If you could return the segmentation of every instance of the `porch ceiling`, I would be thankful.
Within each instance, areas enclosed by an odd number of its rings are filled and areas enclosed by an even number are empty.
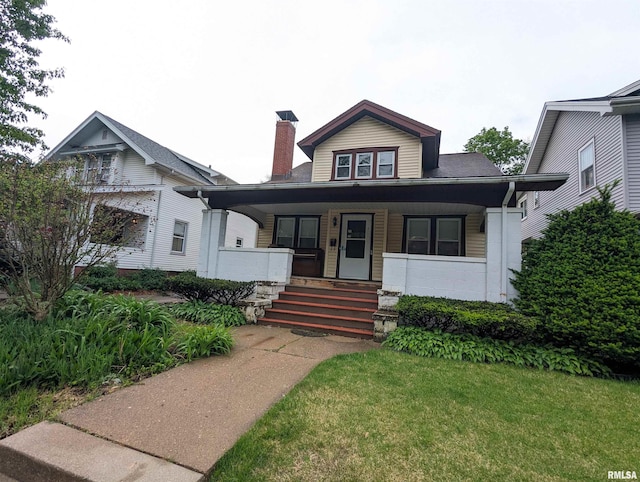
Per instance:
[[[291,214],[298,213],[319,214],[329,209],[388,209],[392,212],[406,212],[409,208],[417,213],[424,212],[427,203],[434,209],[442,208],[443,203],[452,205],[448,211],[453,214],[452,209],[468,212],[474,205],[478,211],[485,207],[500,207],[512,180],[516,186],[516,191],[543,190],[553,190],[562,185],[568,179],[568,174],[538,174],[530,175],[466,178],[443,178],[401,179],[385,181],[325,182],[214,186],[186,186],[173,189],[190,198],[202,197],[212,209],[227,209],[244,214],[263,224],[267,213]],[[516,206],[515,192],[509,201],[509,206]]]

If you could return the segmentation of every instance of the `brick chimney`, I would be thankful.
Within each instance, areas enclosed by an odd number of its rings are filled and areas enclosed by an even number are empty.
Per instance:
[[[295,137],[295,124],[298,120],[292,111],[277,111],[278,119],[276,126],[274,153],[272,169],[271,180],[281,180],[286,179],[292,170],[293,156]]]

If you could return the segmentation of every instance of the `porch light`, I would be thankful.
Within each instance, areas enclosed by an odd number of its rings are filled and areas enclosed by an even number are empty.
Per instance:
[[[333,227],[336,227],[337,225],[337,218],[335,215],[332,219],[332,223]]]

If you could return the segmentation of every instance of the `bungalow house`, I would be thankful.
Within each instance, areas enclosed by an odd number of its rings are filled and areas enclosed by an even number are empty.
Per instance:
[[[555,191],[532,191],[523,193],[518,202],[523,211],[522,228],[523,242],[540,236],[541,231],[548,224],[546,215],[565,209],[570,210],[598,195],[597,189],[620,179],[619,184],[613,189],[612,198],[618,209],[627,209],[640,216],[640,80],[605,96],[585,99],[547,102],[544,106],[531,146],[524,170],[525,175],[534,175],[555,172],[565,172],[569,174],[567,182]]]
[[[204,277],[259,281],[262,288],[269,287],[274,298],[278,297],[265,319],[286,326],[311,325],[325,330],[338,319],[353,321],[352,334],[372,334],[371,326],[357,332],[357,317],[371,322],[375,310],[390,308],[401,294],[428,295],[470,300],[509,301],[516,294],[509,280],[511,270],[520,268],[520,210],[516,205],[516,192],[554,190],[565,182],[566,175],[505,176],[486,158],[479,153],[439,154],[441,131],[364,99],[297,143],[310,161],[292,169],[296,116],[290,111],[279,111],[271,182],[253,185],[213,186],[202,185],[177,187],[176,191],[186,196],[206,200],[210,209],[204,213],[200,258],[197,272]],[[259,224],[257,248],[232,251],[222,245],[228,212],[244,213]],[[374,305],[366,305],[355,298],[371,297]],[[348,313],[338,311],[337,304],[353,307]]]
[[[121,270],[132,270],[144,268],[158,268],[169,271],[196,270],[200,242],[203,205],[199,199],[188,199],[176,193],[173,188],[180,185],[197,183],[208,186],[236,184],[231,180],[219,173],[165,147],[96,110],[47,155],[48,159],[56,160],[79,157],[84,163],[84,176],[99,184],[96,188],[110,198],[110,207],[94,212],[94,216],[101,215],[124,219],[123,233],[115,243],[122,247],[114,260]],[[243,214],[231,213],[223,246],[255,247],[257,225]]]

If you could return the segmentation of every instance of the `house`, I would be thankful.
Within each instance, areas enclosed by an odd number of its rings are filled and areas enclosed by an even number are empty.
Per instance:
[[[297,117],[290,111],[279,111],[271,182],[254,185],[212,186],[195,185],[174,188],[180,193],[191,198],[206,197],[210,210],[204,213],[201,249],[198,272],[201,276],[242,280],[258,280],[262,286],[271,286],[273,298],[290,283],[305,284],[304,280],[317,279],[332,282],[335,289],[349,285],[359,287],[332,298],[347,298],[367,285],[372,286],[378,301],[374,309],[387,308],[402,294],[428,295],[471,300],[508,301],[516,295],[509,279],[512,270],[520,267],[520,210],[516,205],[516,192],[554,190],[567,179],[563,174],[505,176],[487,159],[479,153],[440,154],[441,131],[364,99],[297,143],[309,161],[292,169],[292,157]],[[230,250],[222,246],[222,235],[229,211],[245,214],[259,223],[258,240],[256,249]],[[280,309],[281,319],[290,315],[292,309]],[[309,298],[296,304],[315,304]]]
[[[96,189],[104,191],[105,197],[110,196],[109,206],[95,211],[94,216],[103,215],[125,220],[122,236],[117,240],[103,240],[100,242],[124,244],[114,259],[121,270],[148,268],[158,268],[170,271],[196,269],[200,242],[203,204],[199,199],[188,199],[172,190],[176,186],[195,183],[208,186],[236,184],[223,175],[165,147],[96,110],[47,155],[48,160],[79,158],[84,161],[84,177],[100,184]],[[247,217],[236,213],[231,213],[222,245],[250,247],[255,246],[257,225]]]
[[[530,191],[519,197],[519,204],[523,210],[522,229],[523,242],[540,236],[541,231],[548,224],[546,215],[565,209],[570,210],[598,195],[597,189],[620,179],[619,184],[613,189],[612,198],[618,208],[640,214],[640,80],[603,97],[547,102],[544,106],[530,149],[524,170],[525,175],[533,175],[555,172],[566,172],[569,176],[567,182],[555,191]]]

